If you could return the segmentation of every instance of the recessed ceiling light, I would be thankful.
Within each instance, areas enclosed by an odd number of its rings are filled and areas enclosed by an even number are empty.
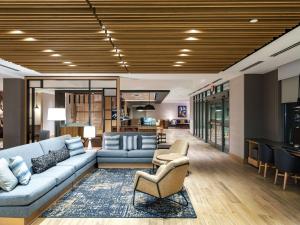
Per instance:
[[[120,56],[121,57],[125,55],[121,54],[115,54],[112,56],[116,56],[116,57]]]
[[[63,64],[72,64],[72,62],[70,61],[64,61]]]
[[[11,34],[23,34],[24,32],[20,30],[12,30],[7,33]]]
[[[54,54],[51,54],[52,57],[60,57],[62,55],[60,54],[56,54],[58,53]]]
[[[116,41],[117,39],[109,37],[110,38],[106,38],[102,40],[108,41],[112,40],[110,41]]]
[[[24,38],[23,41],[36,41],[38,40],[32,37],[26,37],[28,38]]]
[[[184,32],[187,33],[202,33],[202,31],[200,30],[195,29],[191,29]]]
[[[117,63],[121,64],[127,64],[127,62],[125,61],[121,61]]]
[[[191,50],[189,49],[181,49],[180,52],[191,52]]]
[[[46,49],[42,51],[48,53],[54,52],[54,50],[50,49]]]
[[[119,66],[123,67],[129,67],[129,65],[125,64],[123,64]]]
[[[183,65],[178,64],[176,64],[172,66],[176,67],[181,67]]]
[[[184,64],[186,62],[182,61],[177,61],[174,63],[179,64]]]
[[[188,37],[183,40],[191,41],[193,41],[200,40],[198,38],[194,37]]]
[[[183,53],[178,55],[179,56],[185,57],[190,55]]]
[[[78,65],[71,64],[67,66],[74,67]]]
[[[109,30],[100,30],[102,31],[98,31],[98,33],[102,33],[103,34],[107,33],[110,34],[115,33],[113,31]],[[106,32],[105,33],[105,31],[106,31]]]
[[[258,21],[258,19],[257,18],[253,18],[252,20],[251,18],[249,22],[252,23],[257,23]]]
[[[118,53],[119,53],[123,50],[121,50],[117,48],[113,48],[115,49],[111,50],[111,52]]]

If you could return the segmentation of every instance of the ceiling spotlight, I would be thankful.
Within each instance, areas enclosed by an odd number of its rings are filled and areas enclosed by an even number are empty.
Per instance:
[[[191,50],[189,49],[181,49],[180,52],[191,52]]]
[[[176,64],[184,64],[186,62],[182,61],[177,61]]]
[[[101,30],[104,30],[106,29],[106,26],[104,25],[103,24],[101,28],[103,29]]]
[[[116,41],[117,39],[109,37],[104,39],[106,41]]]
[[[121,61],[117,63],[121,64],[127,64],[127,62],[125,61]]]
[[[184,32],[187,33],[192,33],[193,34],[198,33],[202,33],[202,31],[195,29],[191,29]]]
[[[125,64],[123,64],[119,66],[123,67],[129,67],[129,65]]]
[[[72,62],[70,61],[64,61],[63,64],[72,64]]]
[[[194,37],[188,37],[183,40],[191,41],[193,41],[200,40],[198,38]]]
[[[28,38],[24,38],[23,41],[36,41],[38,40],[32,37],[26,37]]]
[[[52,57],[60,57],[62,55],[60,54],[56,54],[58,53],[54,54],[51,54]]]
[[[257,23],[258,21],[258,19],[257,18],[253,18],[252,20],[251,18],[249,22],[252,23]]]
[[[76,67],[78,65],[71,64],[67,66],[71,67]]]
[[[120,56],[118,57],[123,57],[125,55],[119,53],[112,55],[117,57]]]
[[[180,54],[177,56],[185,57],[190,55],[183,53],[181,54]]]
[[[7,33],[11,34],[23,34],[24,32],[20,30],[12,30]]]
[[[175,67],[181,67],[183,65],[177,64],[172,65]]]
[[[50,49],[46,49],[42,51],[48,53],[54,52],[54,50]]]
[[[106,29],[99,31],[98,32],[98,33],[102,33],[102,34],[106,33],[110,34],[114,33],[114,32],[110,30],[104,30]]]

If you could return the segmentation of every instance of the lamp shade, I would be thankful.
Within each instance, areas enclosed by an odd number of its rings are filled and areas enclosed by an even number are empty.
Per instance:
[[[155,107],[153,105],[149,104],[148,104],[144,107],[144,111],[154,111],[155,109]]]
[[[66,112],[65,108],[48,108],[48,115],[47,120],[60,121],[65,121],[66,119]]]
[[[83,136],[86,138],[94,138],[96,133],[95,126],[85,126],[84,128],[84,132]]]

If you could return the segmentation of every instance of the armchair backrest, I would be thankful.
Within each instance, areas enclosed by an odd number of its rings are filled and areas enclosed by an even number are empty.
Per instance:
[[[264,163],[274,163],[274,151],[269,145],[265,144],[260,144],[259,147],[259,160],[263,162]]]
[[[170,152],[175,153],[179,153],[183,155],[184,156],[186,156],[188,152],[189,144],[187,141],[183,140],[177,140],[171,145],[170,150]]]
[[[170,162],[159,172],[158,177],[158,187],[160,195],[163,198],[171,195],[180,191],[183,187],[184,180],[188,172],[189,162],[188,158],[186,157],[182,157],[180,158]]]

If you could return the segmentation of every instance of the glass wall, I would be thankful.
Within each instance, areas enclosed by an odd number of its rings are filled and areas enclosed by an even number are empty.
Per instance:
[[[229,87],[229,83],[225,83],[217,86],[203,92],[193,96],[193,106],[194,124],[193,135],[214,146],[224,152],[228,152],[229,146]]]

